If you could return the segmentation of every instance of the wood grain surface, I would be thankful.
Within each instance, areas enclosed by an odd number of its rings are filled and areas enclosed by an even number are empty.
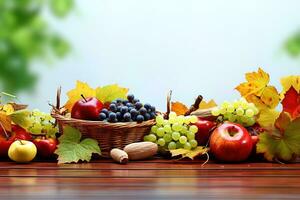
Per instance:
[[[178,199],[182,200],[191,199],[300,199],[300,163],[287,164],[267,163],[251,163],[229,164],[216,163],[210,162],[202,167],[203,160],[190,161],[182,160],[178,161],[174,160],[164,160],[158,159],[144,161],[132,162],[126,165],[122,165],[114,163],[110,160],[101,160],[90,163],[58,165],[54,162],[35,162],[28,164],[18,164],[7,161],[0,161],[0,199],[103,199],[120,199],[124,200],[131,199]]]

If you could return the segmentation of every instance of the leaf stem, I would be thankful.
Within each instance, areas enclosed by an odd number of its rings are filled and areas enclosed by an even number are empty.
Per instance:
[[[1,122],[0,121],[0,125],[4,132],[5,136],[8,141],[9,137],[9,136],[7,132],[6,131],[6,130]]]

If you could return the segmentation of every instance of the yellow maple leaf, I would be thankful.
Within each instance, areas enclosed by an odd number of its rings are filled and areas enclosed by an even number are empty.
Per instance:
[[[264,110],[260,110],[260,113],[257,120],[258,124],[262,127],[268,129],[272,128],[273,126],[280,114],[281,113],[274,109],[262,109]]]
[[[199,109],[205,109],[212,108],[217,106],[216,102],[213,100],[211,100],[207,102],[203,100],[202,100],[200,104],[199,105]]]
[[[300,93],[300,75],[290,75],[292,76],[288,76],[281,78],[281,80],[280,81],[283,88],[283,90],[281,94],[280,95],[282,100],[284,98],[284,94],[293,86],[295,90],[299,93]]]
[[[11,120],[10,116],[8,116],[5,112],[1,111],[0,112],[0,128],[3,128],[7,131],[11,132],[11,127],[12,129],[11,124]]]
[[[188,111],[188,107],[182,103],[180,102],[172,102],[171,105],[171,111],[175,112],[177,115],[183,115]]]
[[[251,102],[255,104],[258,108],[262,109],[269,108],[273,109],[277,106],[280,100],[279,95],[275,87],[274,86],[270,86],[268,85],[270,80],[269,75],[260,68],[259,67],[258,72],[256,72],[246,73],[245,77],[246,77],[247,82],[242,83],[234,89],[237,89],[244,98],[249,102]]]
[[[96,97],[103,103],[110,102],[114,100],[119,98],[122,99],[126,99],[127,94],[128,92],[128,88],[123,88],[116,84],[111,84],[113,85],[109,85],[101,87],[96,88]]]
[[[178,156],[182,156],[180,157],[184,158],[186,157],[191,159],[193,160],[196,157],[204,154],[208,152],[209,148],[203,146],[199,146],[192,150],[189,150],[181,148],[180,149],[170,150],[170,152],[172,155],[172,157]]]
[[[95,89],[91,88],[88,84],[77,80],[76,87],[68,92],[67,93],[68,98],[69,98],[67,102],[64,107],[70,111],[70,113],[75,102],[82,98],[81,95],[83,95],[87,98],[90,97],[94,97],[96,96],[96,92]]]

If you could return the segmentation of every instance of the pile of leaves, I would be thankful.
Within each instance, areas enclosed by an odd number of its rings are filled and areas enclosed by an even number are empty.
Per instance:
[[[246,82],[242,83],[238,86],[236,88],[247,101],[253,103],[260,109],[260,113],[258,117],[257,122],[265,131],[259,135],[259,140],[257,144],[257,153],[262,153],[268,161],[291,161],[300,155],[300,76],[289,76],[281,78],[281,84],[283,88],[282,92],[280,94],[275,87],[269,85],[270,78],[268,74],[259,68],[258,72],[246,73]],[[281,112],[276,109],[281,102],[282,106]]]

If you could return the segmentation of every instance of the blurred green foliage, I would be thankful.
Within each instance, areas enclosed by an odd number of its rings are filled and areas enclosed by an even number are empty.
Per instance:
[[[70,51],[70,46],[67,41],[52,30],[47,23],[42,14],[45,8],[50,8],[52,14],[60,18],[65,17],[71,10],[74,6],[73,0],[0,0],[0,89],[15,94],[19,92],[32,89],[37,82],[38,76],[32,69],[31,65],[34,60],[38,59],[47,60],[50,58],[60,58],[66,55]]]
[[[300,55],[300,31],[298,32],[297,32],[291,36],[287,39],[284,45],[284,48],[288,54],[292,57],[299,57]]]

